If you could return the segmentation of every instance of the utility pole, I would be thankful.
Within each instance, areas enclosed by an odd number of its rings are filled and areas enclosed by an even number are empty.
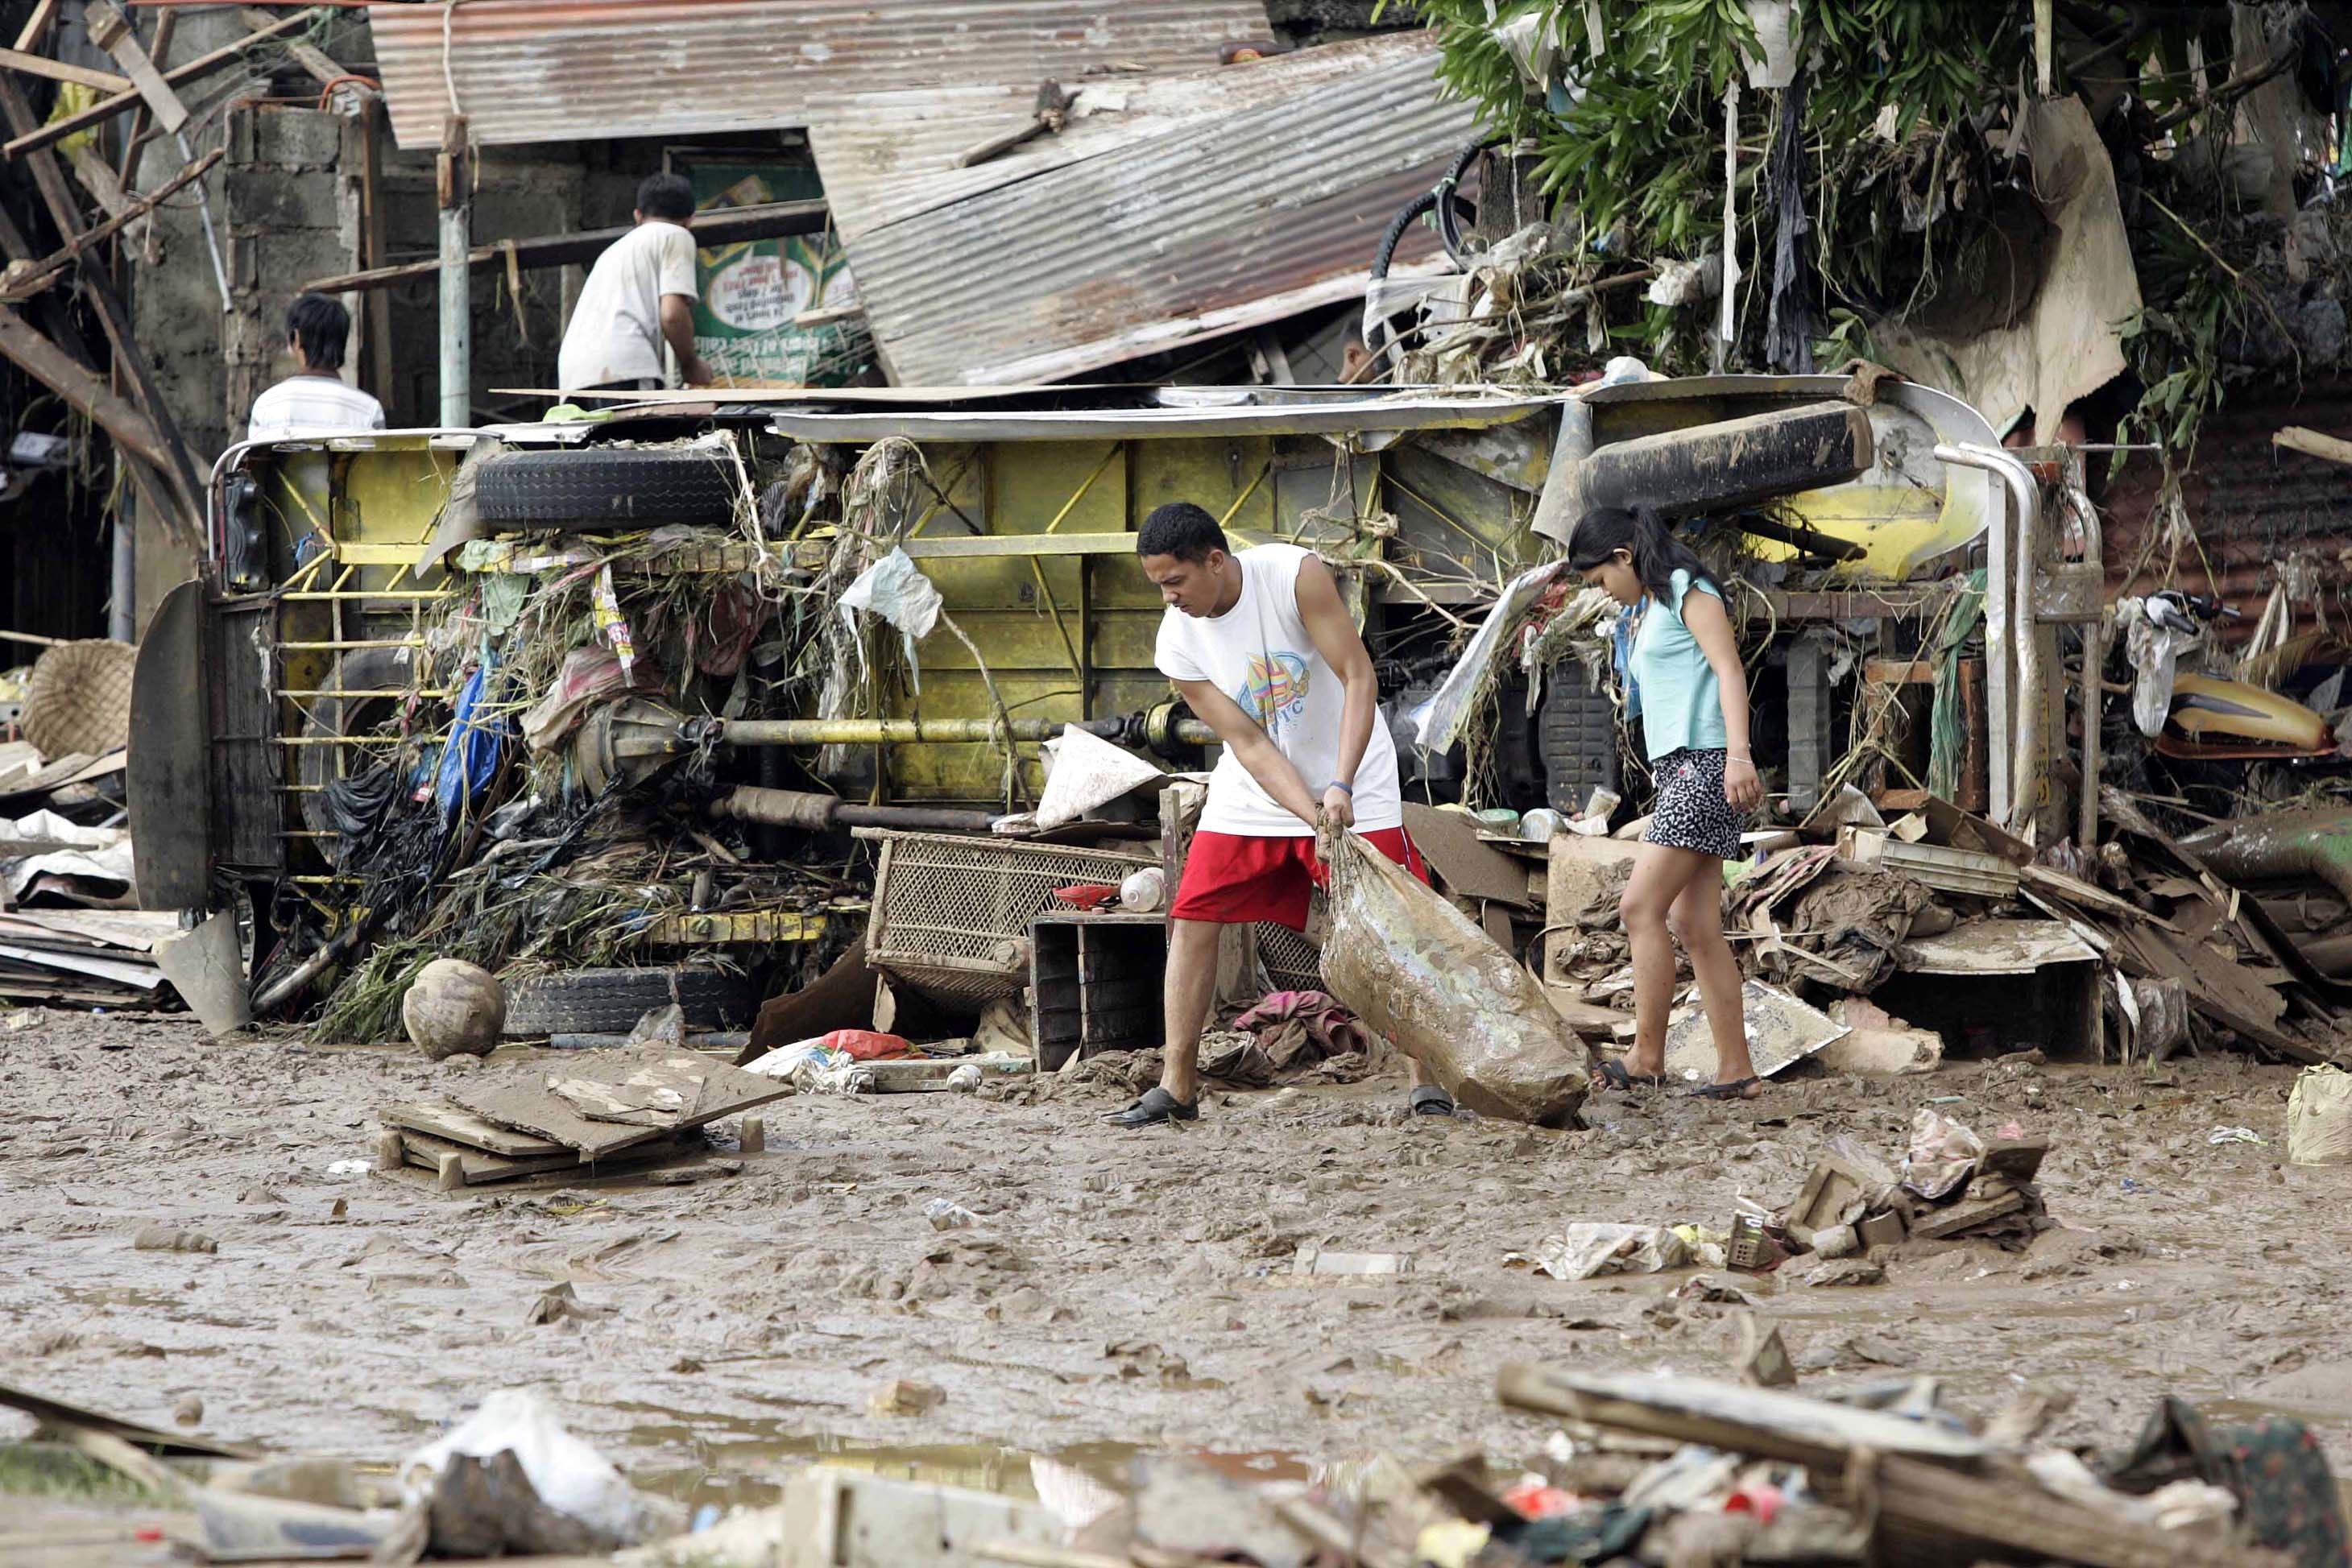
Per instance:
[[[439,347],[440,425],[450,429],[472,425],[470,314],[470,170],[468,165],[467,121],[454,113],[447,119],[436,168],[439,211]]]

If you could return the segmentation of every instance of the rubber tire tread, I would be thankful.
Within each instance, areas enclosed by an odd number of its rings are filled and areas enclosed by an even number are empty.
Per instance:
[[[1542,703],[1538,737],[1549,802],[1554,810],[1580,811],[1594,787],[1621,791],[1622,779],[1616,707],[1609,692],[1586,689],[1580,671],[1566,665],[1556,671]]]
[[[665,524],[727,525],[734,521],[740,482],[733,465],[707,450],[589,448],[585,450],[509,453],[484,461],[478,474],[476,496],[479,516],[486,524],[563,529],[635,528]]]
[[[340,652],[328,683],[331,690],[384,690],[412,686],[416,650],[403,648],[369,648]],[[335,780],[332,747],[306,744],[296,748],[298,782],[309,788],[299,796],[304,825],[316,832],[335,833],[334,819],[318,790]],[[396,703],[397,699],[320,697],[310,703],[301,729],[305,737],[342,737],[355,732],[350,727],[366,706]],[[320,852],[332,858],[333,849],[322,841]]]
[[[646,1012],[677,1002],[682,1009],[689,1030],[746,1029],[758,1003],[748,977],[702,967],[637,968],[590,968],[510,981],[506,986],[507,1013],[503,1034],[509,1038],[566,1033],[627,1033]]]

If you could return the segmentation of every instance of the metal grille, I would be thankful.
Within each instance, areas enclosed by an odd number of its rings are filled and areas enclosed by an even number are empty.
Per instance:
[[[1156,855],[1031,844],[963,836],[876,832],[882,845],[867,939],[867,961],[922,990],[980,1000],[1019,991],[1027,971],[1029,923],[1054,906],[1053,889],[1081,883],[1118,883],[1137,870],[1159,863]]]
[[[1318,946],[1305,936],[1277,923],[1266,922],[1255,926],[1259,960],[1274,990],[1323,990]]]

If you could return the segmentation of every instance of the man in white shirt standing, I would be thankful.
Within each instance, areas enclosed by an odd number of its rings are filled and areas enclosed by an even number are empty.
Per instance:
[[[256,441],[384,429],[385,411],[373,396],[344,382],[341,374],[351,327],[349,312],[336,300],[320,294],[303,294],[291,306],[287,319],[288,348],[297,373],[266,389],[256,400],[248,417],[247,439]]]
[[[1112,1119],[1129,1128],[1197,1119],[1199,1040],[1213,999],[1222,925],[1272,921],[1303,931],[1314,884],[1323,879],[1315,837],[1320,821],[1356,830],[1387,856],[1426,881],[1420,856],[1404,831],[1395,746],[1379,717],[1375,668],[1328,567],[1309,549],[1276,543],[1234,552],[1217,520],[1197,505],[1175,501],[1154,509],[1138,534],[1137,553],[1167,605],[1156,648],[1156,664],[1224,747],[1171,906],[1163,1080]],[[1408,1059],[1414,1112],[1452,1114],[1452,1099]]]
[[[634,229],[596,257],[563,338],[559,357],[559,387],[564,391],[652,391],[666,385],[663,345],[673,350],[687,385],[704,385],[716,379],[695,350],[692,312],[697,300],[697,247],[686,225],[695,210],[691,185],[682,175],[658,173],[648,176],[638,187]]]

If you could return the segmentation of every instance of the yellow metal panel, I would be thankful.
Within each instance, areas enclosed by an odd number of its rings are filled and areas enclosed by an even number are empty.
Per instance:
[[[998,535],[1042,533],[1059,517],[1055,533],[1118,533],[1129,530],[1126,469],[1130,459],[1113,455],[1116,442],[1003,442],[988,447],[991,485],[990,531]]]
[[[655,947],[799,943],[819,941],[829,928],[831,916],[825,912],[808,914],[793,911],[771,910],[670,915],[656,922],[646,932],[645,943]]]
[[[1131,444],[1130,504],[1138,525],[1158,506],[1171,501],[1192,501],[1221,518],[1240,501],[1226,527],[1265,538],[1273,537],[1275,519],[1275,486],[1260,480],[1267,473],[1272,453],[1272,437],[1250,436],[1139,441]]]

